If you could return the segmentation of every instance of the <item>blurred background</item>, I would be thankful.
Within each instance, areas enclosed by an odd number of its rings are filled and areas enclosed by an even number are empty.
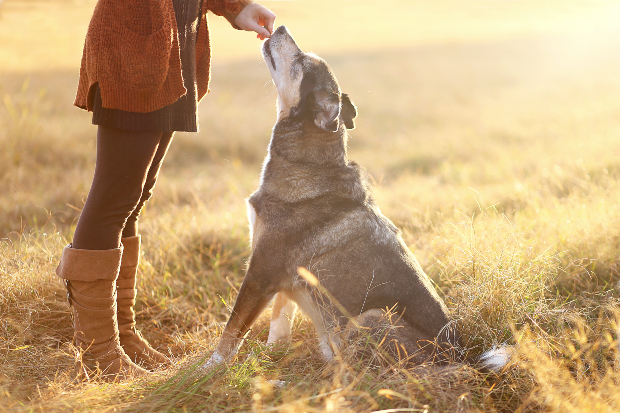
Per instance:
[[[287,25],[301,44],[308,44],[307,49],[319,54],[338,52],[375,52],[422,45],[439,44],[487,43],[547,35],[570,34],[578,35],[585,42],[616,27],[620,13],[618,2],[607,0],[548,0],[543,2],[531,0],[387,0],[380,3],[366,0],[313,0],[263,0],[263,4],[278,15],[277,24]],[[3,0],[0,31],[2,71],[16,71],[73,69],[79,64],[84,36],[96,0]],[[253,42],[248,34],[230,30],[227,21],[217,17],[211,19],[216,61],[258,58],[258,42]]]
[[[276,23],[287,25],[302,49],[320,54],[332,66],[344,90],[359,108],[358,128],[351,132],[351,156],[367,167],[378,185],[378,195],[406,221],[413,203],[436,210],[453,210],[455,203],[476,208],[475,191],[489,203],[514,208],[527,193],[566,179],[556,173],[585,169],[592,162],[607,170],[618,165],[617,123],[620,62],[620,2],[612,1],[387,0],[382,2],[337,0],[266,1],[262,2],[279,16]],[[0,202],[0,235],[59,212],[71,223],[87,194],[94,154],[95,128],[90,125],[90,115],[72,107],[84,37],[95,0],[4,0],[0,5],[0,138],[5,149],[0,159],[0,184],[5,195]],[[167,163],[175,172],[162,175],[174,188],[174,195],[190,200],[206,189],[206,184],[187,185],[188,177],[217,171],[219,177],[231,175],[231,186],[246,185],[237,195],[248,196],[257,180],[233,178],[243,172],[256,176],[267,145],[274,118],[275,91],[259,52],[261,43],[250,33],[235,30],[221,17],[209,15],[214,58],[211,91],[200,106],[201,130],[199,134],[178,134]],[[80,175],[76,180],[59,171],[68,167]],[[171,184],[178,177],[185,185]]]

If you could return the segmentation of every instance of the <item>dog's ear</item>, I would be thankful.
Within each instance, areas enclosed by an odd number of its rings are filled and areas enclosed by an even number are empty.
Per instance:
[[[324,92],[316,92],[315,94],[314,121],[315,125],[319,127],[320,129],[331,132],[336,132],[339,127],[340,105],[338,97]]]
[[[344,124],[347,129],[355,129],[355,124],[353,120],[357,115],[357,110],[355,106],[352,102],[347,94],[342,93],[341,97],[342,101],[341,102],[341,113]]]

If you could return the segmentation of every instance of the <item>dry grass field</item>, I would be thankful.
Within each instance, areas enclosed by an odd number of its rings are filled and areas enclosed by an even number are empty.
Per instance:
[[[250,252],[244,200],[255,188],[275,116],[275,90],[258,52],[260,43],[250,34],[235,31],[211,15],[214,55],[212,91],[200,105],[201,132],[176,135],[153,197],[142,216],[141,229],[145,249],[139,270],[138,324],[146,337],[176,362],[148,378],[122,383],[72,383],[71,322],[63,288],[54,273],[63,246],[69,242],[88,191],[95,162],[95,130],[88,114],[72,107],[83,39],[94,0],[4,0],[0,6],[0,412],[60,411],[133,412],[255,411],[302,412],[344,411],[423,412],[620,412],[620,55],[619,4],[608,1],[576,1],[388,0],[384,2],[331,0],[301,1],[264,1],[290,29],[302,47],[324,56],[358,108],[357,128],[351,131],[349,156],[368,168],[381,210],[402,229],[404,237],[459,323],[472,355],[504,342],[515,347],[513,361],[498,375],[484,374],[465,365],[407,370],[398,366],[378,366],[356,357],[356,343],[350,343],[333,362],[325,364],[320,358],[312,325],[304,317],[295,322],[293,342],[274,348],[266,347],[268,310],[252,331],[234,362],[206,375],[196,374],[195,366],[211,354],[241,282]]]

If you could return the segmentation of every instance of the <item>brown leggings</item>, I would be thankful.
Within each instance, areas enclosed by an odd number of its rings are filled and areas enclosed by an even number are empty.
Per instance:
[[[77,225],[73,240],[72,247],[78,249],[99,250],[119,248],[121,237],[137,236],[138,232],[138,219],[143,206],[151,197],[161,165],[175,132],[154,132],[132,131],[111,128],[99,125],[97,135],[97,156],[94,177],[88,196]]]

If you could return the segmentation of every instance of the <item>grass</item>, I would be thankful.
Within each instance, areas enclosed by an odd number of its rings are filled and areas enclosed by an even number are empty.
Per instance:
[[[302,2],[269,3],[294,33],[298,24],[300,45],[322,53],[359,109],[356,129],[351,131],[350,156],[369,170],[379,206],[397,225],[461,327],[471,355],[505,342],[515,347],[514,361],[499,375],[484,374],[465,365],[409,369],[377,363],[358,357],[365,340],[348,343],[332,363],[322,363],[313,327],[304,317],[295,321],[292,343],[267,348],[268,313],[259,319],[234,362],[204,376],[194,368],[211,353],[236,296],[250,252],[244,200],[255,188],[275,115],[275,93],[264,65],[247,48],[214,62],[212,92],[201,104],[201,133],[176,135],[154,194],[140,222],[145,248],[139,271],[138,325],[145,336],[176,363],[148,378],[118,384],[72,383],[71,322],[62,286],[54,274],[61,250],[70,240],[93,175],[95,130],[87,114],[71,107],[77,73],[66,61],[79,58],[81,44],[64,42],[56,59],[46,53],[46,69],[33,66],[34,56],[25,53],[23,64],[2,55],[39,44],[25,34],[0,52],[0,136],[0,411],[20,412],[41,411],[399,411],[492,412],[525,411],[611,412],[620,410],[619,328],[620,126],[620,64],[617,36],[603,23],[616,16],[607,8],[597,28],[585,28],[605,2],[557,4],[557,17],[544,24],[554,6],[515,2],[477,14],[487,2],[461,3],[451,15],[447,3],[408,2],[397,22],[412,14],[422,21],[443,21],[432,30],[413,29],[384,47],[389,19],[381,19],[365,50],[349,38],[342,44],[328,41],[342,36],[332,23],[316,37],[306,23],[327,6],[304,11]],[[30,2],[32,16],[68,14],[46,23],[52,39],[84,32],[92,2]],[[13,13],[29,13],[19,2],[9,0],[0,4],[0,37],[10,34]],[[352,11],[360,20],[352,33],[362,33],[369,20],[368,3]],[[558,30],[579,21],[572,35]],[[349,3],[329,3],[341,14]],[[226,29],[214,19],[214,31]],[[497,21],[510,21],[508,25],[497,29]]]

